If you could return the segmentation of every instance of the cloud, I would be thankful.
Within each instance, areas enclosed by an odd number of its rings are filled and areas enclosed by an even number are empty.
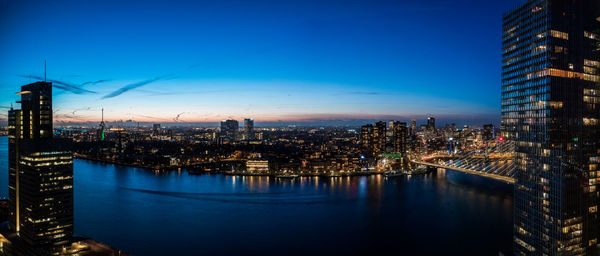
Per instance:
[[[107,82],[112,80],[101,79],[100,80],[92,81],[87,81],[81,84],[81,86],[88,85],[88,84],[91,85],[95,85],[97,84]]]
[[[170,76],[172,76],[172,74],[168,74],[163,76],[150,79],[130,84],[124,86],[115,91],[111,92],[111,93],[104,96],[100,99],[105,99],[115,97],[120,95],[126,92],[143,86],[157,81],[165,79]]]
[[[53,86],[59,89],[71,92],[77,94],[92,93],[96,93],[96,92],[81,88],[68,82],[50,79],[45,79],[48,81],[53,83]],[[30,78],[40,80],[44,80],[44,78],[39,76],[31,75],[18,75],[19,77]]]

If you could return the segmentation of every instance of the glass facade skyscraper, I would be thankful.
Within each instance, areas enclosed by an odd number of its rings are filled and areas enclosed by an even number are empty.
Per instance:
[[[600,180],[598,170],[600,118],[600,83],[598,53],[593,50],[598,38],[597,29],[600,25],[600,0],[530,0],[503,15],[502,59],[502,137],[515,141],[517,157],[517,170],[514,194],[514,251],[516,255],[596,255],[598,239],[598,202],[599,194],[597,185]]]

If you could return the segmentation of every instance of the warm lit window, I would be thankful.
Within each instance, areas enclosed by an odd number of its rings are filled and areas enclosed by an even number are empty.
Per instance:
[[[589,211],[590,213],[594,213],[597,212],[597,206],[591,206],[593,207],[589,207]]]
[[[600,38],[597,34],[591,32],[585,31],[584,32],[584,36],[590,39],[597,40],[599,40]]]
[[[551,30],[551,36],[556,38],[565,39],[563,40],[568,40],[569,38],[567,33],[555,30]]]
[[[600,62],[598,61],[591,60],[585,59],[584,60],[584,66],[595,67],[600,68]]]

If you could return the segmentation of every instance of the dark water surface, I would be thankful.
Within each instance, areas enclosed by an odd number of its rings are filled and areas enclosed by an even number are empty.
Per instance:
[[[158,175],[144,169],[104,164],[83,160],[75,160],[75,235],[90,237],[136,255],[376,255],[380,254],[395,255],[497,255],[498,250],[510,250],[512,235],[512,185],[466,174],[441,170],[431,175],[388,179],[378,176],[346,178],[304,178],[291,181],[264,177],[236,177],[220,175],[193,176],[184,171]],[[0,137],[0,197],[7,197],[7,137]]]

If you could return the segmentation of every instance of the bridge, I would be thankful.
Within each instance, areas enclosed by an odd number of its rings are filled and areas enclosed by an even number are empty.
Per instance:
[[[459,152],[439,153],[424,156],[419,159],[412,160],[413,164],[448,169],[457,171],[481,176],[514,184],[516,171],[514,161],[515,152],[514,151],[514,142],[504,141],[496,141],[473,146]]]

